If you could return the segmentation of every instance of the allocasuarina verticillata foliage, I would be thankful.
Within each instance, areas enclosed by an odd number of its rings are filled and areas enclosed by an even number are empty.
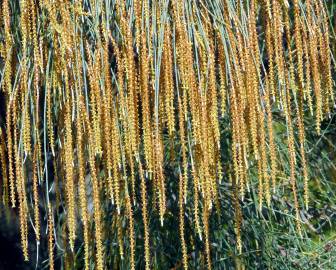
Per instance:
[[[181,266],[187,270],[193,244],[186,232],[186,216],[192,216],[194,236],[203,243],[206,268],[212,268],[210,223],[214,213],[221,214],[221,198],[219,191],[223,181],[228,181],[233,200],[235,242],[238,252],[242,251],[241,229],[243,213],[240,204],[251,190],[253,174],[257,176],[257,197],[259,210],[272,204],[272,197],[285,178],[291,190],[289,201],[293,205],[297,232],[301,235],[302,223],[300,209],[309,208],[309,163],[306,156],[306,135],[305,118],[313,114],[317,134],[321,134],[321,124],[334,110],[334,67],[332,49],[333,31],[328,10],[323,0],[263,1],[168,1],[123,1],[1,0],[0,53],[1,85],[5,109],[5,121],[0,130],[1,196],[4,208],[18,208],[22,249],[25,260],[29,260],[29,233],[31,224],[38,243],[47,237],[50,269],[54,269],[55,249],[60,249],[61,238],[66,259],[81,241],[83,245],[82,261],[85,269],[104,269],[108,267],[109,243],[115,233],[119,258],[130,257],[127,269],[153,269],[151,245],[153,232],[151,226],[153,210],[163,228],[172,203],[178,206],[178,231],[181,248]],[[283,163],[279,156],[279,141],[282,137],[286,143],[287,160]],[[285,133],[276,132],[275,124],[285,123]],[[169,200],[172,184],[178,196],[174,202]],[[75,262],[65,259],[62,264],[67,270]],[[303,202],[299,198],[298,185],[303,186]],[[229,158],[223,156],[223,143],[228,140],[226,152]],[[139,266],[137,257],[143,257],[143,265]],[[142,253],[137,252],[137,245],[143,245]],[[226,126],[230,131],[224,134]]]

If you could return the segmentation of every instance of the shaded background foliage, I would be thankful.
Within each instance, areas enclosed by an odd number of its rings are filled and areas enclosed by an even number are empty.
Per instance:
[[[305,118],[307,149],[307,161],[309,168],[310,205],[308,210],[301,210],[301,218],[304,223],[302,237],[298,235],[295,225],[295,213],[290,199],[291,191],[288,187],[288,179],[280,177],[278,185],[270,207],[264,206],[259,212],[256,192],[258,180],[256,170],[250,169],[252,179],[250,189],[244,201],[236,202],[233,195],[235,188],[225,173],[220,188],[220,212],[213,211],[210,221],[211,257],[214,269],[336,269],[336,193],[336,112],[322,123],[322,134],[317,136],[314,126],[314,120],[310,117]],[[156,206],[149,203],[149,212],[151,239],[151,250],[153,269],[182,269],[182,263],[178,224],[178,178],[178,172],[167,156],[164,170],[170,172],[165,176],[169,179],[167,187],[167,211],[165,223],[161,226]],[[42,243],[36,244],[33,229],[29,233],[31,262],[23,262],[20,245],[17,210],[7,211],[1,208],[0,231],[0,269],[34,269],[38,258],[41,270],[48,267],[48,258],[45,222],[42,222]],[[203,242],[196,236],[192,215],[192,202],[188,202],[185,217],[185,227],[190,269],[206,269],[206,264]],[[66,265],[73,265],[69,269],[82,269],[83,246],[80,232],[73,252],[63,249],[66,238],[65,228],[57,225],[62,223],[56,220],[55,225],[59,242],[56,246],[55,268],[60,269]],[[110,240],[104,244],[107,256],[105,260],[109,269],[128,269],[128,241],[125,237],[125,257],[120,259],[118,247],[117,232],[108,228],[114,227],[115,220],[105,214],[104,219],[106,238]],[[229,118],[221,120],[221,146],[224,165],[231,162]],[[275,131],[281,159],[288,160],[288,155],[284,133],[286,128],[284,121],[276,119]],[[143,227],[140,207],[134,209],[136,244],[136,254],[144,254],[142,237]],[[243,246],[242,253],[238,252],[236,245],[234,203],[239,203],[243,217],[241,234]],[[1,127],[5,126],[5,101],[0,92],[0,115]],[[330,10],[331,20],[336,26],[336,4],[332,1],[326,1]],[[137,255],[137,269],[144,269],[144,258]],[[41,217],[47,217],[43,204],[40,206]],[[302,181],[298,180],[299,195],[303,193]],[[288,162],[283,162],[282,171],[289,171]],[[60,219],[66,217],[61,206],[58,215]],[[114,207],[109,204],[104,206],[106,214]],[[335,52],[336,44],[334,35],[330,40]],[[50,179],[56,177],[50,169]],[[148,186],[149,196],[153,196],[151,188]],[[122,224],[126,227],[126,220],[121,220]],[[51,200],[60,200],[54,196]],[[137,194],[139,202],[141,194]],[[164,142],[169,144],[169,138]]]

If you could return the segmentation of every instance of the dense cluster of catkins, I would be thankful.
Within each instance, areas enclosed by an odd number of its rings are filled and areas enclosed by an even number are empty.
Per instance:
[[[89,269],[91,253],[95,254],[96,269],[105,269],[104,215],[111,215],[118,235],[120,257],[124,256],[124,240],[129,242],[130,269],[135,269],[136,256],[144,256],[145,268],[151,269],[148,199],[154,200],[162,225],[165,221],[168,179],[165,164],[171,163],[178,172],[178,188],[179,230],[184,269],[188,269],[188,246],[185,235],[184,218],[187,204],[192,203],[195,230],[204,243],[207,265],[211,268],[209,220],[211,214],[219,205],[218,188],[224,178],[231,182],[235,196],[237,248],[241,249],[240,228],[242,215],[238,206],[250,186],[250,166],[257,167],[259,204],[270,203],[282,172],[278,157],[276,133],[274,129],[274,112],[285,121],[288,151],[290,175],[285,176],[292,190],[298,232],[300,228],[299,202],[297,191],[298,179],[302,179],[306,207],[308,207],[308,183],[309,177],[305,153],[305,115],[314,115],[317,134],[323,119],[329,115],[334,103],[329,18],[323,0],[175,1],[164,0],[156,1],[141,0],[127,1],[2,0],[0,11],[0,49],[1,91],[5,97],[6,115],[0,134],[1,201],[5,206],[18,208],[24,258],[28,260],[28,226],[30,218],[39,241],[41,222],[45,222],[48,229],[50,266],[53,270],[55,242],[58,236],[54,233],[56,210],[62,200],[66,215],[66,234],[69,247],[73,249],[78,232],[82,233],[85,269]],[[141,208],[142,217],[144,254],[136,254],[134,208],[137,204]],[[230,166],[223,167],[221,144],[222,139],[231,139]],[[222,121],[229,118],[230,138],[222,138]],[[47,219],[40,218],[40,200],[44,201]],[[127,231],[121,226],[121,215],[127,217]],[[102,209],[108,200],[113,206],[111,212]],[[94,241],[88,240],[93,223]],[[149,188],[153,190],[154,196],[149,197]]]

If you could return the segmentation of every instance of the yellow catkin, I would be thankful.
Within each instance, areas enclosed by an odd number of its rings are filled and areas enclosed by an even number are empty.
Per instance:
[[[12,90],[12,81],[11,83],[12,77],[11,79],[12,73],[12,48],[11,27],[11,22],[10,18],[11,14],[10,8],[8,0],[4,0],[2,3],[3,17],[4,26],[5,40],[5,54],[4,81],[4,90],[9,94],[11,94]]]
[[[264,197],[265,196],[264,193],[265,193],[264,188],[265,188],[263,184],[263,176],[262,163],[261,159],[259,159],[257,160],[258,184],[258,191],[259,207],[259,211],[263,210],[262,209]]]
[[[101,54],[97,49],[95,52],[94,58],[96,58],[93,67],[92,75],[94,83],[93,93],[96,104],[96,122],[94,127],[94,131],[96,146],[96,153],[99,155],[103,154],[102,153],[102,139],[103,135],[102,120],[102,107],[104,107],[99,104],[102,104],[102,98],[100,86],[100,81],[101,59]],[[99,37],[97,47],[101,48],[100,38]]]
[[[245,83],[247,87],[247,92],[248,114],[248,118],[249,128],[251,139],[252,148],[255,159],[258,160],[259,158],[258,146],[257,141],[257,113],[256,108],[257,104],[256,103],[255,90],[254,77],[253,79],[254,73],[252,60],[251,58],[248,54],[248,50],[246,48],[245,53],[245,61],[247,72],[246,71]]]
[[[287,129],[288,145],[289,162],[290,168],[290,174],[289,178],[291,187],[292,188],[294,204],[296,220],[296,224],[298,232],[301,234],[301,227],[299,209],[299,205],[297,191],[296,174],[295,170],[296,162],[296,155],[295,148],[294,133],[291,113],[289,109],[291,106],[291,98],[289,93],[284,93],[285,101],[284,106],[286,106],[285,111],[286,113],[287,111],[286,118]]]
[[[86,170],[85,162],[83,154],[83,129],[82,124],[83,126],[82,110],[86,108],[82,107],[81,97],[78,97],[79,101],[78,100],[77,119],[76,123],[77,131],[77,148],[78,170],[78,179],[79,177],[78,184],[79,182],[78,190],[81,210],[81,214],[83,226],[84,251],[84,258],[85,270],[88,270],[90,266],[89,265],[89,223],[87,209],[87,198],[85,178],[85,174]]]
[[[136,81],[135,62],[132,43],[132,38],[131,29],[123,18],[124,29],[126,37],[126,56],[125,60],[126,64],[127,83],[128,95],[127,102],[127,106],[129,115],[130,131],[129,129],[130,134],[131,150],[133,155],[138,149],[137,145],[139,133],[137,120],[138,116],[138,106],[137,101],[136,84],[135,86]]]
[[[110,197],[113,201],[113,191],[112,170],[112,156],[111,135],[111,125],[110,121],[111,122],[108,98],[105,96],[103,97],[102,106],[103,115],[104,141],[104,148],[103,152],[105,159],[106,165],[106,169],[107,187],[106,192]]]
[[[117,222],[117,234],[119,249],[119,253],[122,260],[124,258],[124,254],[123,239],[123,234],[121,221],[121,217],[119,215],[116,222]]]
[[[266,149],[266,138],[264,120],[264,112],[259,112],[258,115],[259,138],[260,139],[259,143],[260,153],[260,159],[262,170],[262,176],[265,193],[265,195],[266,201],[268,206],[270,206],[271,200],[270,181],[270,178],[268,172],[268,163]]]
[[[181,173],[180,172],[179,179],[179,219],[180,239],[182,248],[183,264],[183,268],[186,270],[188,269],[188,263],[187,248],[185,239],[185,235],[184,230],[185,230],[184,225],[184,217],[185,215],[184,210],[184,206],[183,197],[184,199],[183,190],[184,192],[183,185],[183,177]]]
[[[167,116],[168,132],[171,138],[175,130],[175,121],[174,98],[174,94],[173,71],[173,64],[171,42],[171,31],[170,26],[168,23],[165,38],[165,49],[163,52],[163,59],[164,75],[165,97],[165,109]]]
[[[310,59],[308,45],[308,38],[307,31],[305,27],[303,27],[303,45],[305,64],[304,62],[305,70],[305,80],[306,82],[304,90],[304,99],[307,99],[308,107],[311,115],[313,115],[313,104],[311,92],[311,72]]]
[[[163,226],[164,219],[164,215],[166,210],[166,193],[165,182],[165,178],[163,170],[163,145],[161,135],[160,137],[161,132],[159,127],[156,128],[155,137],[155,143],[156,147],[155,154],[155,173],[154,171],[155,178],[158,184],[159,206],[159,212],[160,216],[161,226]]]
[[[218,118],[218,106],[217,99],[218,99],[216,83],[215,68],[215,58],[214,53],[212,47],[209,53],[209,66],[210,64],[209,71],[209,92],[211,108],[210,117],[210,121],[212,124],[212,131],[214,138],[215,144],[218,149],[220,148],[220,134]]]
[[[119,199],[119,192],[120,194],[119,185],[119,172],[120,156],[120,152],[119,148],[120,142],[118,127],[119,124],[118,121],[119,116],[112,108],[111,112],[112,122],[112,129],[111,134],[113,139],[112,142],[113,167],[113,184],[115,199],[118,203]],[[122,60],[121,55],[117,46],[112,39],[113,46],[116,51],[116,57],[118,68],[117,66],[118,83],[117,81],[120,106],[121,108],[119,113],[120,113],[121,122],[127,127],[126,113],[125,106],[126,108],[125,102],[126,104],[123,90],[124,84],[124,64]],[[129,156],[131,155],[130,151],[130,143],[125,144],[125,149]],[[136,184],[132,180],[132,190],[133,202],[135,197],[135,189],[134,185]],[[133,160],[131,157],[131,163],[130,165],[132,173],[134,170]],[[129,143],[129,134],[128,131],[125,135],[125,140]]]
[[[294,6],[294,36],[296,48],[297,66],[298,69],[299,87],[303,89],[304,87],[303,65],[302,56],[303,58],[302,40],[301,36],[300,21],[299,2],[298,0],[294,0],[293,2]],[[290,40],[287,41],[290,42]]]
[[[30,108],[29,96],[28,91],[22,100],[22,106],[24,111],[23,114],[23,142],[25,153],[30,154],[31,152],[31,127]]]
[[[178,104],[179,122],[179,128],[181,147],[182,166],[183,170],[183,174],[186,179],[187,177],[187,170],[188,166],[187,164],[186,147],[185,134],[185,130],[184,115],[182,102],[180,97],[178,95]],[[187,185],[184,181],[184,187],[188,186]],[[183,195],[186,196],[186,194]]]
[[[73,139],[71,117],[70,96],[69,81],[67,69],[65,67],[65,80],[67,100],[65,104],[65,128],[66,132],[65,141],[66,150],[64,153],[65,162],[66,184],[65,190],[66,192],[68,207],[68,221],[69,237],[69,241],[71,249],[73,249],[74,245],[75,236],[76,230],[75,209],[74,182],[73,159],[74,161],[73,154]]]
[[[135,238],[134,225],[133,212],[130,198],[127,192],[126,194],[126,209],[128,213],[129,221],[129,229],[130,247],[130,254],[129,259],[130,257],[130,269],[133,270],[135,269]]]
[[[256,23],[257,23],[256,13],[255,13],[257,9],[256,2],[258,1],[252,0],[251,0],[250,7],[250,20],[249,25],[250,29],[249,31],[251,34],[252,39],[252,43],[253,51],[252,49],[253,57],[254,60],[257,76],[261,75],[260,74],[260,69],[261,65],[259,47],[259,43],[258,38],[257,27]],[[259,77],[255,77],[257,82]]]
[[[200,99],[201,99],[201,119],[200,128],[202,132],[201,142],[201,146],[200,151],[202,156],[200,164],[201,170],[201,174],[203,179],[204,191],[203,195],[205,200],[205,207],[209,209],[213,208],[212,207],[211,184],[211,177],[209,167],[210,163],[209,148],[208,142],[209,144],[210,129],[207,123],[208,119],[208,107],[209,101],[207,98],[207,93],[204,88],[204,91],[202,91]],[[203,77],[202,76],[201,85],[205,85],[207,73],[206,69],[207,65],[206,60],[206,53],[203,47],[201,53],[203,57],[201,69]]]
[[[266,46],[268,55],[269,63],[269,88],[270,94],[273,100],[275,100],[275,94],[274,75],[274,49],[272,41],[272,29],[271,18],[267,17],[266,24],[265,34],[266,38]],[[269,8],[268,6],[268,10],[269,12]]]
[[[98,108],[100,103],[98,99],[100,95],[99,94],[99,82],[97,76],[98,75],[96,71],[97,64],[93,63],[92,62],[89,48],[86,45],[86,50],[88,55],[89,61],[89,66],[88,70],[90,87],[91,88],[90,95],[90,113],[92,124],[93,133],[95,137],[95,151],[98,155],[102,152],[101,147],[101,141],[100,120]],[[97,53],[93,55],[95,56],[99,55]]]
[[[113,165],[112,164],[113,170],[113,183],[114,197],[117,207],[117,208],[118,214],[120,211],[120,207],[118,207],[120,205],[119,200],[120,202],[120,186],[119,181],[120,175],[118,167],[119,167],[120,161],[120,152],[119,148],[120,138],[118,130],[118,122],[116,114],[113,111],[112,116],[112,130],[111,134],[113,138],[112,145]],[[132,189],[133,193],[132,193],[135,197],[135,184],[133,180],[132,183]],[[133,172],[133,164],[131,164],[131,169]]]
[[[236,240],[237,248],[239,255],[242,251],[241,233],[241,229],[242,216],[238,195],[238,190],[235,182],[233,180],[234,198],[234,207],[235,212],[234,214],[235,222],[235,226]]]
[[[20,3],[22,12],[20,17],[21,21],[22,45],[22,55],[23,53],[22,60],[22,76],[23,104],[27,104],[27,106],[23,106],[25,113],[23,119],[23,143],[26,153],[30,153],[30,126],[29,111],[28,81],[27,57],[26,58],[27,50],[28,31],[29,23],[29,16],[30,2],[25,0]]]
[[[218,63],[218,70],[220,82],[220,88],[221,108],[221,115],[223,118],[226,111],[226,86],[225,69],[225,65],[224,48],[223,43],[220,37],[218,37],[218,44],[219,42],[218,49],[219,58]]]
[[[230,95],[230,103],[232,104],[230,110],[231,110],[232,128],[232,152],[233,164],[234,178],[236,182],[240,185],[240,190],[244,190],[244,188],[239,178],[238,157],[238,148],[239,142],[237,136],[238,138],[239,129],[237,117],[237,105],[235,93],[234,88],[232,88],[232,91]]]
[[[1,173],[3,186],[2,195],[2,202],[7,208],[8,206],[9,200],[9,196],[8,177],[7,170],[6,163],[7,165],[6,158],[6,146],[5,148],[6,143],[4,134],[2,130],[2,128],[0,128],[0,153]]]
[[[275,55],[275,61],[277,69],[278,75],[279,80],[282,85],[285,83],[285,75],[283,59],[283,55],[282,36],[283,35],[279,34],[283,32],[282,23],[282,14],[280,4],[278,0],[272,0],[273,22],[273,30],[272,32],[273,36],[273,40]]]
[[[48,208],[48,242],[49,260],[49,269],[52,270],[54,269],[54,224],[53,217],[52,213],[51,206],[49,203]]]
[[[284,13],[284,24],[286,40],[288,45],[287,46],[288,53],[287,54],[288,57],[287,66],[289,69],[288,73],[291,79],[291,83],[294,84],[295,80],[294,60],[293,59],[293,51],[291,47],[291,34],[290,21],[289,17],[288,10],[284,10],[283,15]],[[300,64],[301,65],[300,69],[299,66],[298,68],[299,86],[304,89],[304,85],[303,66],[303,50],[301,42],[297,51],[297,57],[298,67]],[[301,33],[300,29],[297,30],[299,38],[296,42],[302,41],[301,37]],[[300,53],[298,52],[300,49]]]
[[[149,72],[148,57],[147,46],[144,31],[141,36],[141,49],[140,56],[141,60],[140,73],[140,80],[141,98],[142,114],[143,134],[144,152],[147,170],[151,173],[153,170],[153,155],[152,157],[153,152],[152,137],[151,127],[150,106],[150,102],[149,83],[148,79]]]
[[[205,252],[206,256],[207,266],[209,270],[211,269],[211,262],[210,245],[210,241],[209,217],[209,210],[207,206],[206,205],[203,209],[203,223],[204,227],[205,243]]]
[[[306,0],[307,14],[307,27],[308,29],[304,32],[308,48],[309,57],[308,55],[309,60],[311,69],[311,75],[313,83],[313,87],[315,95],[316,104],[315,108],[316,120],[316,130],[319,135],[320,131],[320,125],[322,118],[322,97],[320,81],[321,81],[320,75],[318,67],[318,53],[317,32],[318,24],[314,20],[312,15],[313,5],[310,0]]]
[[[38,87],[39,79],[39,67],[41,67],[41,62],[39,50],[39,45],[37,35],[37,23],[38,15],[37,13],[35,4],[33,0],[29,0],[29,13],[31,16],[31,26],[30,28],[31,38],[33,45],[33,50],[34,68],[33,66],[34,74],[34,82],[33,82],[35,90],[35,94],[34,99],[35,97],[36,111],[36,115],[39,115],[39,85]],[[37,122],[39,121],[37,118]]]
[[[315,23],[318,40],[318,46],[317,50],[319,51],[319,63],[323,63],[321,72],[321,87],[322,93],[321,93],[323,101],[322,105],[323,113],[322,120],[325,114],[326,115],[330,116],[330,98],[333,98],[333,94],[332,87],[332,79],[328,75],[328,71],[331,72],[330,59],[328,59],[330,54],[329,43],[329,38],[326,39],[325,37],[330,35],[323,33],[323,11],[317,1],[314,2],[315,14],[322,14],[318,18]]]
[[[111,110],[112,88],[112,83],[109,68],[108,40],[106,33],[104,44],[104,53],[103,51],[104,59],[104,64],[105,86],[105,94],[103,98],[103,121],[104,131],[105,151],[107,174],[110,197],[113,198],[113,190],[112,171],[113,167],[112,156],[112,150],[111,127]]]
[[[39,243],[40,237],[40,222],[39,205],[38,186],[38,177],[37,172],[38,168],[37,159],[37,149],[35,146],[33,157],[33,180],[32,178],[33,186],[34,208],[34,223],[36,238],[36,239]]]
[[[298,125],[299,134],[300,152],[301,158],[302,168],[304,183],[304,200],[306,209],[308,209],[309,200],[308,191],[308,173],[306,160],[305,149],[305,134],[303,116],[304,118],[303,111],[303,99],[301,95],[299,102],[298,113],[298,121],[297,119]]]
[[[12,127],[11,120],[12,122],[11,106],[12,108],[10,101],[7,106],[6,115],[7,116],[6,123],[6,133],[7,141],[8,161],[9,186],[10,184],[10,196],[11,204],[13,208],[16,206],[16,197],[15,193],[14,174],[13,151],[13,145],[12,138],[13,140],[12,133]]]
[[[202,233],[200,224],[199,213],[199,179],[196,173],[193,163],[192,164],[192,173],[194,188],[194,213],[195,227],[200,239],[202,240]]]
[[[141,31],[142,27],[141,26],[141,21],[142,15],[141,17],[142,5],[142,1],[137,0],[135,1],[134,2],[134,8],[135,26],[136,32],[135,37],[137,49],[139,50],[141,45],[140,43]]]
[[[150,269],[150,258],[149,237],[149,226],[148,222],[149,222],[148,216],[147,205],[147,197],[146,184],[143,170],[142,165],[140,159],[138,164],[139,168],[139,172],[141,184],[141,190],[142,210],[142,216],[144,227],[144,235],[145,263],[145,269],[148,270]]]
[[[48,134],[49,142],[53,156],[55,156],[55,152],[54,147],[55,143],[54,140],[54,128],[52,118],[52,103],[53,105],[51,98],[52,100],[52,94],[50,86],[51,85],[47,83],[47,120]]]
[[[14,150],[14,154],[15,166],[16,184],[16,188],[18,196],[19,211],[20,223],[21,247],[23,252],[24,260],[27,261],[29,260],[28,251],[28,242],[27,213],[28,209],[27,208],[26,191],[23,170],[22,162],[19,151],[17,151],[18,147],[18,132],[17,127],[18,126],[14,125],[14,131],[13,129],[14,137]],[[16,113],[14,110],[13,115],[13,122],[15,123],[17,119]],[[12,102],[16,102],[15,100]]]
[[[316,130],[319,135],[320,133],[320,127],[322,119],[322,103],[321,84],[320,80],[321,82],[320,74],[318,70],[318,65],[317,52],[316,47],[317,49],[317,39],[316,35],[312,34],[314,35],[309,38],[309,48],[310,58],[312,70],[311,69],[314,89],[316,102],[316,107],[315,111],[316,115]]]
[[[231,118],[232,124],[232,144],[233,162],[233,166],[235,178],[240,188],[240,192],[243,197],[245,190],[245,169],[243,165],[244,164],[243,160],[245,159],[245,153],[249,139],[248,138],[246,131],[245,121],[243,121],[244,117],[244,111],[247,104],[247,94],[244,90],[243,84],[242,71],[239,67],[238,62],[239,64],[237,51],[243,53],[241,47],[239,50],[235,45],[233,34],[230,30],[228,33],[231,46],[233,46],[232,51],[232,64],[235,68],[234,70],[234,74],[236,78],[232,78],[233,74],[229,71],[229,75],[232,81],[232,88],[231,93],[229,98],[232,105],[230,109]],[[241,38],[240,34],[237,38]],[[246,68],[242,61],[241,65],[242,64]]]
[[[320,5],[320,9],[323,15],[323,27],[324,29],[322,47],[321,49],[322,57],[325,69],[326,85],[327,89],[327,93],[330,97],[332,102],[334,102],[333,80],[332,78],[331,57],[330,39],[329,36],[329,29],[328,14],[326,14],[326,10],[321,2],[317,1],[316,5]]]
[[[267,118],[267,127],[268,131],[270,155],[271,167],[271,171],[270,176],[271,174],[272,187],[274,193],[275,191],[276,185],[277,169],[278,171],[277,165],[277,161],[275,144],[274,140],[273,121],[272,113],[271,109],[271,105],[270,101],[271,91],[269,91],[270,83],[269,79],[267,78],[266,77],[265,94],[265,103]]]
[[[83,118],[86,124],[86,128],[88,129],[89,143],[89,160],[91,176],[91,181],[93,192],[94,217],[95,225],[95,233],[96,249],[96,253],[97,269],[101,270],[104,269],[103,248],[102,242],[102,238],[101,225],[102,227],[101,218],[102,218],[101,213],[101,206],[97,175],[95,157],[96,149],[95,147],[96,145],[94,141],[95,137],[91,128],[88,117],[83,109]]]

